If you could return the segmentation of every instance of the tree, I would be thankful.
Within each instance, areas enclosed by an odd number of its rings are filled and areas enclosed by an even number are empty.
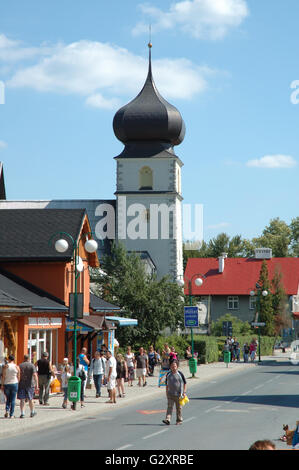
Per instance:
[[[290,226],[289,225],[291,232],[291,240],[292,238],[291,245],[291,252],[293,256],[298,257],[299,257],[299,217],[295,217],[297,218],[292,219]]]
[[[289,256],[289,246],[291,242],[292,236],[292,232],[289,226],[283,221],[278,218],[274,218],[276,219],[271,219],[269,225],[265,227],[261,237],[255,238],[252,240],[253,244],[257,247],[264,247],[271,248],[272,250],[273,257],[285,257]]]
[[[271,336],[275,335],[275,326],[272,301],[272,296],[270,288],[270,283],[268,273],[268,269],[266,260],[263,261],[258,282],[257,295],[258,299],[257,303],[257,307],[259,314],[258,322],[266,322],[266,326],[261,328],[261,333],[267,336]],[[264,296],[262,295],[263,291],[267,291],[268,295]]]
[[[165,277],[159,280],[154,276],[149,276],[146,272],[144,264],[137,254],[128,254],[121,244],[113,244],[111,254],[104,256],[101,263],[101,272],[92,278],[95,283],[95,292],[105,300],[115,304],[122,308],[127,316],[132,316],[138,320],[138,327],[119,328],[117,335],[120,345],[144,345],[155,344],[161,330],[167,327],[175,329],[179,321],[183,321],[183,306],[182,289],[175,283]]]
[[[279,335],[282,328],[291,326],[291,320],[289,312],[287,297],[283,284],[282,278],[282,274],[277,266],[275,270],[274,276],[271,282],[272,294],[272,302],[274,318],[274,324],[275,336]]]
[[[244,322],[238,318],[230,314],[226,314],[222,316],[216,321],[212,322],[211,330],[211,334],[214,336],[222,336],[223,332],[222,328],[223,326],[223,322],[231,321],[232,323],[233,336],[243,335],[250,334],[251,330],[251,326],[248,322]]]

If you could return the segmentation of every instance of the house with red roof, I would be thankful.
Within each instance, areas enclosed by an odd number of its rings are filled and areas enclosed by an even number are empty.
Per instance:
[[[271,256],[261,257],[261,250],[256,250],[256,256],[252,258],[227,258],[225,254],[217,258],[189,258],[184,275],[185,285],[184,295],[200,297],[203,312],[201,320],[201,324],[207,324],[228,313],[239,318],[243,321],[254,321],[256,309],[256,299],[249,294],[254,290],[259,278],[263,260],[266,259],[269,275],[269,280],[272,280],[277,269],[282,273],[282,282],[289,301],[290,310],[291,311],[295,328],[296,318],[299,324],[299,307],[298,303],[299,285],[299,258],[272,258]],[[202,284],[196,282],[197,277],[202,279]]]

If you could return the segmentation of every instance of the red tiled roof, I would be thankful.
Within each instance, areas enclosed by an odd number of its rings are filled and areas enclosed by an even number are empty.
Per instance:
[[[190,258],[187,263],[185,274],[185,294],[190,294],[187,282],[194,276],[191,290],[193,295],[249,295],[251,290],[254,290],[256,282],[258,281],[263,260],[250,258],[226,258],[224,261],[224,272],[219,274],[218,267],[218,259],[212,258]],[[269,277],[271,281],[275,272],[275,268],[277,265],[283,275],[282,280],[287,295],[296,295],[298,291],[299,277],[299,258],[273,258],[267,261]],[[204,274],[206,277],[201,287],[197,287],[194,282],[196,278],[195,274]]]

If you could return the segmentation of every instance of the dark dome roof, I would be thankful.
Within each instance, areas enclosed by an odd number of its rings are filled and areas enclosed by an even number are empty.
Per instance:
[[[149,68],[147,78],[143,88],[136,98],[129,103],[118,110],[114,117],[113,124],[114,133],[119,140],[123,143],[141,141],[151,141],[168,142],[172,145],[178,145],[183,141],[185,134],[185,125],[180,112],[160,95],[156,87],[152,76],[151,61],[151,49],[149,49]]]

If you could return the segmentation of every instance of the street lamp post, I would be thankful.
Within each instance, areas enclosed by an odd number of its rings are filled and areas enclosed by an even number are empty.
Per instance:
[[[188,286],[189,304],[191,307],[193,303],[192,284],[194,279],[195,279],[194,284],[198,287],[202,286],[203,282],[203,279],[207,278],[206,277],[206,276],[200,273],[196,273],[190,279],[185,276],[184,280],[179,278],[178,283],[179,287],[184,287],[186,282]],[[193,329],[191,326],[191,342],[192,360],[194,356],[194,344]]]
[[[260,300],[261,300],[261,296],[265,297],[269,294],[267,290],[262,290],[262,287],[258,284],[260,283],[256,283],[256,292],[251,290],[250,294],[252,297],[256,296],[257,298],[256,306],[257,312],[257,318],[256,320],[259,324],[260,314],[260,309],[261,305]],[[258,339],[259,337],[258,343],[259,341],[258,348],[258,352],[259,358],[258,362],[261,363],[261,337],[260,330],[261,326],[262,325],[258,324]]]
[[[79,251],[79,244],[82,237],[86,236],[85,249],[88,253],[93,253],[97,250],[98,246],[97,242],[92,239],[88,239],[88,235],[91,235],[91,233],[84,233],[80,239],[76,243],[73,237],[69,233],[65,232],[58,232],[52,236],[49,242],[50,245],[54,237],[60,236],[67,237],[71,242],[71,246],[73,255],[74,273],[74,279],[75,283],[74,288],[74,322],[73,345],[73,363],[74,367],[73,374],[74,378],[76,375],[77,345],[77,332],[78,310],[78,302],[77,281],[80,275],[83,270],[82,260],[78,263],[79,257],[78,255]],[[60,253],[64,253],[68,250],[69,246],[68,241],[64,238],[59,238],[55,243],[55,250]]]

